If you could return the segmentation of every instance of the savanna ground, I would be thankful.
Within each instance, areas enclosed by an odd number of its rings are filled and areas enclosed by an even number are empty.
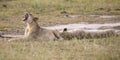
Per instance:
[[[6,34],[23,34],[25,24],[21,22],[24,12],[27,11],[31,12],[34,16],[39,17],[38,23],[42,26],[47,26],[59,24],[63,24],[81,22],[107,22],[105,21],[119,22],[120,18],[120,17],[112,18],[99,18],[87,17],[87,15],[95,15],[93,14],[100,15],[119,15],[120,13],[120,1],[118,0],[0,0],[0,30]],[[0,39],[0,60],[49,60],[47,59],[52,60],[119,60],[120,58],[120,37],[109,37],[111,38],[93,39],[84,39],[80,40],[72,39],[74,40],[56,41],[23,41],[8,42],[2,40],[4,39]],[[63,11],[66,11],[68,15],[69,14],[79,14],[83,16],[75,18],[63,17],[64,16],[60,13]]]

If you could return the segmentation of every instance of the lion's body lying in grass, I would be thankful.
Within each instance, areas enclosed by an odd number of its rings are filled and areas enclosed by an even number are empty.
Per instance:
[[[65,39],[69,40],[74,38],[79,39],[83,39],[96,38],[105,38],[113,36],[118,36],[118,34],[113,30],[109,30],[97,32],[93,32],[87,31],[79,30],[72,32],[67,32],[67,31],[66,27],[63,31],[62,33],[61,31],[61,36]]]

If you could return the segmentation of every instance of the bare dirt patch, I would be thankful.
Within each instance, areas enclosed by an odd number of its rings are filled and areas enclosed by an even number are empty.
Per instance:
[[[96,31],[103,31],[107,29],[113,29],[117,31],[119,31],[120,29],[119,30],[120,26],[120,22],[116,23],[89,23],[85,22],[82,22],[78,23],[68,24],[62,25],[58,25],[45,27],[43,28],[52,29],[56,29],[60,31],[62,31],[63,28],[68,28],[69,33],[70,31],[83,30]]]

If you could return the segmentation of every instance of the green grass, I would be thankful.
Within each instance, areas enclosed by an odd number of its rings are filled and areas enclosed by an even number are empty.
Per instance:
[[[20,0],[22,1],[18,0],[13,0],[9,1],[1,1],[1,4],[6,4],[10,10],[12,10],[16,11],[16,10],[20,11],[24,11],[26,10],[31,11],[37,13],[52,13],[50,12],[54,13],[58,12],[62,10],[65,10],[69,12],[69,13],[73,13],[88,14],[97,14],[95,13],[100,14],[120,14],[120,12],[118,11],[113,10],[119,8],[120,8],[119,4],[120,2],[119,0],[53,0],[55,1],[51,0],[31,0],[33,1],[29,0],[23,0],[25,1]],[[101,11],[95,10],[99,8],[104,8],[104,10],[99,10]],[[110,12],[106,12],[106,9],[111,9],[111,10]]]
[[[0,60],[49,60],[47,59],[52,60],[80,60],[78,59],[83,60],[119,60],[120,58],[120,38],[118,37],[112,37],[112,38],[96,39],[89,39],[77,40],[73,39],[75,40],[57,41],[22,41],[8,42],[0,41]]]

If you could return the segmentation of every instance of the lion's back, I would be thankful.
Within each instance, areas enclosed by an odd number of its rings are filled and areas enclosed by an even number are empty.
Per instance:
[[[40,29],[39,32],[39,37],[38,35],[39,39],[46,40],[55,40],[56,38],[51,30],[45,29]]]

